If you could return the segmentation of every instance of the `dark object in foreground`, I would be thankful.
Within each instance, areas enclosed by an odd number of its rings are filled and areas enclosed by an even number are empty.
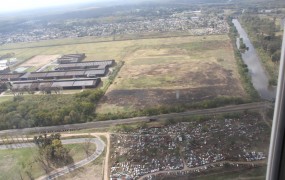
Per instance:
[[[151,118],[150,117],[149,122],[154,122],[158,120],[155,118]]]

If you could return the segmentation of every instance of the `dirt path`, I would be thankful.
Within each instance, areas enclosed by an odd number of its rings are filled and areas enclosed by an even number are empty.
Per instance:
[[[268,120],[267,116],[265,112],[266,112],[266,109],[263,110],[265,111],[260,111],[260,113],[262,117],[262,119],[267,126],[271,129],[272,127],[268,121]]]
[[[110,154],[110,134],[106,134],[107,142],[106,150],[106,154],[104,166],[104,180],[108,180],[110,176],[109,175],[109,164],[110,160],[109,162]]]

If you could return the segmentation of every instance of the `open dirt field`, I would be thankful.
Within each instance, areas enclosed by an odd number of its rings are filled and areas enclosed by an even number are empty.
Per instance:
[[[142,46],[134,51],[124,59],[125,63],[118,75],[115,81],[111,86],[96,111],[102,113],[131,110],[154,106],[165,105],[187,102],[194,102],[210,99],[219,96],[224,96],[243,97],[245,94],[240,82],[236,64],[233,54],[233,50],[230,41],[226,35],[216,38],[215,36],[199,37],[191,37],[187,43],[187,38],[181,39],[173,39],[172,43],[164,44],[163,43],[150,46]],[[179,94],[179,99],[176,98],[177,91]]]
[[[115,59],[117,61],[126,61],[114,82],[111,86],[99,105],[96,112],[103,113],[129,110],[178,102],[185,101],[195,101],[214,98],[220,95],[229,96],[246,96],[239,80],[240,78],[238,73],[233,51],[230,41],[227,35],[212,35],[210,36],[191,36],[162,38],[142,39],[118,41],[94,42],[87,42],[78,44],[77,40],[73,42],[66,41],[66,45],[63,41],[56,45],[49,45],[29,48],[29,47],[7,49],[6,46],[0,47],[0,53],[15,53],[17,58],[22,59],[27,59],[33,56],[44,54],[86,53],[86,60]],[[178,90],[180,94],[180,98],[176,101],[176,93]],[[43,42],[39,45],[45,45]]]
[[[21,64],[20,68],[21,67],[34,67],[39,68],[55,60],[59,57],[61,56],[59,55],[38,55],[34,57]]]

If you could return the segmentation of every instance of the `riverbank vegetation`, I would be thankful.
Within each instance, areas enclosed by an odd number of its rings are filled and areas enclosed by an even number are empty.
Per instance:
[[[239,48],[241,51],[242,52],[246,51],[247,49],[248,51],[248,48],[244,42],[243,43],[243,38],[240,38],[239,44]]]
[[[235,56],[238,67],[238,70],[240,74],[242,83],[245,90],[249,95],[250,96],[252,101],[255,101],[259,99],[259,97],[258,93],[254,87],[251,81],[250,74],[249,76],[249,71],[247,65],[243,62],[242,58],[241,53],[238,49],[237,45],[236,44],[236,40],[238,36],[238,33],[233,23],[232,22],[232,18],[230,17],[229,16],[227,20],[230,27],[229,36],[231,40],[233,46],[235,50]]]
[[[278,71],[280,57],[281,53],[282,37],[276,35],[277,29],[274,19],[263,19],[255,15],[247,14],[245,14],[241,16],[241,22],[244,26],[248,33],[251,39],[253,44],[257,51],[259,56],[261,59],[263,64],[270,76],[270,80],[269,81],[270,85],[277,85]]]

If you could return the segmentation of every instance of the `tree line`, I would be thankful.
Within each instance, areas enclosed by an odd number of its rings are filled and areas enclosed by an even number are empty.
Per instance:
[[[272,61],[275,62],[279,61],[280,59],[281,50],[282,40],[281,36],[276,36],[275,34],[278,30],[276,29],[278,29],[275,24],[276,18],[272,20],[270,19],[263,19],[257,16],[246,14],[242,16],[242,20],[246,25],[246,26],[253,35],[255,35],[255,39],[253,42],[255,46],[263,49],[270,56]]]
[[[243,62],[241,53],[238,49],[237,45],[236,44],[236,39],[238,36],[238,32],[234,25],[232,21],[233,18],[228,16],[227,21],[230,27],[229,34],[230,39],[235,51],[234,50],[234,54],[237,64],[239,73],[241,77],[241,81],[245,90],[250,97],[251,101],[255,101],[259,99],[259,95],[253,85],[250,77],[249,72],[247,65]]]
[[[93,120],[95,116],[95,111],[96,105],[99,100],[103,95],[103,91],[99,90],[87,90],[80,93],[72,95],[44,95],[22,96],[15,96],[13,100],[0,104],[0,130],[9,129],[35,127],[58,125],[70,124],[77,123],[82,123]]]

